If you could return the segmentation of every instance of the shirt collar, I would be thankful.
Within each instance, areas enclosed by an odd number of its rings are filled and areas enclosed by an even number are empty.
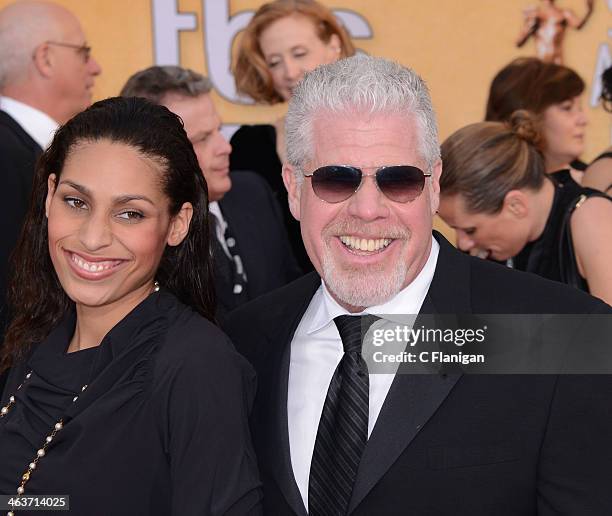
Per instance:
[[[224,231],[227,224],[225,220],[221,211],[221,208],[218,202],[219,201],[213,201],[209,203],[209,212],[216,216],[220,226],[223,231]]]
[[[414,280],[391,299],[382,304],[368,307],[362,313],[350,313],[333,298],[323,281],[321,285],[314,295],[308,311],[311,314],[305,314],[310,320],[305,328],[307,333],[311,334],[324,328],[332,322],[335,317],[342,315],[354,315],[371,314],[380,316],[385,319],[405,324],[405,315],[418,313],[428,291],[435,272],[439,251],[439,243],[432,237],[432,244],[428,258],[424,266]],[[399,315],[399,319],[392,316]]]
[[[60,125],[45,113],[33,107],[9,97],[0,96],[0,108],[12,117],[33,140],[44,150],[49,146],[57,129]]]

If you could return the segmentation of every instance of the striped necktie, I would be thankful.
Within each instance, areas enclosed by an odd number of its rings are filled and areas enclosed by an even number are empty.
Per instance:
[[[362,336],[377,318],[371,315],[361,316],[342,315],[334,319],[343,343],[344,354],[335,371],[329,386],[317,432],[310,470],[308,496],[309,516],[344,516],[347,512],[361,457],[368,437],[369,393],[369,379],[367,366],[361,355]]]

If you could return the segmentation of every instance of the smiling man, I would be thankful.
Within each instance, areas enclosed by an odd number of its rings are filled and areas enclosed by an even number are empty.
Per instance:
[[[435,374],[373,374],[361,355],[361,328],[374,316],[391,321],[404,314],[611,313],[607,305],[569,288],[461,254],[431,228],[438,205],[441,165],[435,118],[426,84],[413,71],[383,59],[359,55],[317,69],[305,77],[292,98],[286,120],[288,162],[283,171],[293,215],[300,220],[305,247],[317,271],[234,312],[225,328],[239,349],[256,366],[259,387],[252,418],[252,430],[264,486],[266,514],[283,515],[500,514],[603,514],[612,511],[612,501],[608,484],[612,420],[607,407],[612,399],[610,376],[588,377]],[[583,396],[587,392],[598,392],[596,399]]]

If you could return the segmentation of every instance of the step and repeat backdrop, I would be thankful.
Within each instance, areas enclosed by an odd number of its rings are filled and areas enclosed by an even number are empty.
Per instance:
[[[515,46],[527,19],[544,0],[397,0],[320,0],[334,11],[348,29],[358,49],[371,54],[389,57],[415,69],[428,81],[439,120],[441,139],[462,126],[482,119],[490,81],[497,71],[515,57],[537,55],[536,41],[531,37],[520,49]],[[98,61],[104,69],[95,86],[95,99],[116,95],[125,81],[133,72],[154,64],[179,64],[208,75],[216,86],[213,95],[228,132],[241,123],[270,123],[283,113],[284,106],[264,107],[254,105],[247,99],[237,97],[230,69],[231,57],[241,32],[255,11],[263,2],[259,0],[110,0],[57,0],[79,17]],[[611,140],[610,117],[597,102],[602,87],[598,78],[604,69],[612,64],[612,0],[592,0],[594,11],[582,28],[576,29],[570,24],[557,26],[560,33],[548,35],[557,40],[565,64],[575,69],[588,84],[583,103],[590,122],[587,135],[587,147],[583,158],[586,162],[609,145]],[[580,20],[587,12],[589,0],[556,0],[555,6]],[[0,8],[11,2],[0,0]]]

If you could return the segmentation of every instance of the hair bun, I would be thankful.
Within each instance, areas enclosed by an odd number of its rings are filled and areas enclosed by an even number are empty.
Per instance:
[[[535,115],[529,111],[525,110],[517,110],[512,113],[509,120],[509,127],[513,134],[530,144],[538,147],[542,139],[540,133]]]

